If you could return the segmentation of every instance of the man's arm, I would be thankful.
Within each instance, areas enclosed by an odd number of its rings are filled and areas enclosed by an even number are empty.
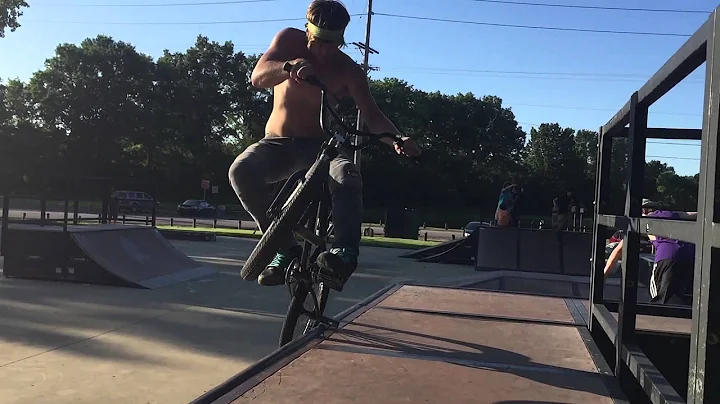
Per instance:
[[[348,89],[356,105],[361,112],[363,121],[366,123],[372,133],[390,133],[400,136],[402,135],[397,128],[385,115],[379,108],[371,94],[369,83],[367,77],[362,69],[358,66],[352,68],[350,84]],[[389,145],[393,145],[393,140],[388,138],[382,138],[381,140]]]
[[[604,270],[604,276],[607,277],[612,269],[620,258],[625,240],[621,240],[617,245],[608,258]]]
[[[290,28],[286,28],[279,32],[274,38],[266,52],[259,59],[251,75],[251,84],[257,88],[273,88],[290,77],[289,73],[283,70],[284,63],[296,57],[293,50],[299,45],[304,46],[304,33],[298,30]]]

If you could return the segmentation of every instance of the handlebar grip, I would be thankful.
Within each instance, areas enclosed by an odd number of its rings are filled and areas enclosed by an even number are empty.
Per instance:
[[[310,84],[320,87],[322,87],[322,83],[314,76],[309,76],[302,79],[302,80],[309,83]],[[283,68],[284,71],[289,72],[291,71],[294,65],[289,62],[289,61],[284,63]]]

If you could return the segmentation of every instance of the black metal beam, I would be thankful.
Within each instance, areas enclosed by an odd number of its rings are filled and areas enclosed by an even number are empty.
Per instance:
[[[592,308],[591,316],[595,318],[607,337],[615,344],[617,335],[617,321],[609,310],[605,305],[601,304],[591,304],[591,310]]]
[[[0,239],[0,255],[5,255],[4,246],[8,237],[9,217],[10,198],[6,195],[7,196],[3,196],[2,211],[2,223],[0,224],[1,228]]]
[[[698,233],[700,225],[695,221],[673,220],[654,218],[638,218],[638,231],[640,234],[660,236],[697,244],[699,240]]]
[[[665,237],[684,241],[690,243],[699,244],[700,226],[699,221],[677,220],[645,217],[637,218],[628,218],[624,216],[608,215],[598,215],[597,222],[601,225],[617,229],[624,229],[629,228],[634,232],[645,235],[652,235]]]
[[[616,361],[615,374],[620,379],[625,377],[624,373],[622,346],[635,343],[637,292],[639,273],[640,235],[632,229],[631,221],[628,220],[623,239],[621,289],[618,313],[618,322],[616,352]],[[636,91],[631,97],[629,143],[629,166],[627,172],[627,190],[625,204],[625,217],[630,218],[639,218],[641,214],[641,206],[643,191],[645,160],[644,162],[646,141],[645,136],[645,129],[647,128],[648,106],[639,103],[639,95]]]
[[[597,322],[613,344],[620,353],[619,357],[620,361],[616,364],[616,368],[624,365],[645,391],[653,404],[676,404],[685,403],[682,399],[637,345],[631,343],[619,344],[618,336],[616,332],[618,328],[618,322],[607,308],[601,304],[591,305],[593,309],[592,314]],[[618,374],[616,369],[616,377]]]
[[[623,362],[645,391],[653,404],[685,404],[685,402],[662,374],[657,369],[637,345],[633,343],[627,343],[620,346],[620,349]]]
[[[687,402],[691,404],[703,404],[716,403],[720,401],[718,390],[712,383],[717,383],[720,366],[716,346],[720,341],[720,285],[718,271],[712,269],[720,262],[720,252],[714,247],[715,239],[714,223],[720,220],[716,215],[718,202],[716,188],[718,184],[718,135],[720,131],[720,47],[720,6],[710,16],[711,31],[707,46],[706,82],[704,100],[703,133],[702,133],[698,204],[699,242],[696,247],[693,295],[693,313],[688,380]],[[713,280],[716,285],[713,289]]]
[[[641,88],[638,92],[638,102],[648,107],[665,94],[705,61],[706,57],[705,51],[708,35],[711,29],[709,19],[694,35],[685,42],[681,47]],[[610,135],[629,123],[630,103],[628,101],[603,127],[603,133]]]
[[[660,139],[683,140],[700,140],[702,136],[702,129],[665,128],[648,128],[646,132],[646,138],[651,139]],[[610,137],[617,138],[628,138],[629,128],[625,127],[613,133]]]
[[[720,180],[718,138],[720,131],[720,16],[718,7],[697,31],[633,96],[600,130],[602,140],[611,140],[615,137],[626,137],[630,140],[628,182],[624,216],[613,216],[602,210],[603,201],[596,189],[596,202],[600,208],[595,210],[594,240],[597,244],[598,232],[611,228],[626,229],[622,261],[621,299],[617,304],[618,316],[617,321],[606,306],[614,306],[609,301],[599,305],[596,297],[592,296],[589,326],[596,325],[593,338],[609,338],[615,346],[616,377],[623,383],[635,378],[653,403],[683,403],[684,401],[659,373],[633,341],[636,314],[651,308],[637,304],[637,275],[639,255],[639,234],[651,234],[690,242],[696,245],[696,255],[692,315],[692,328],[688,375],[688,404],[706,404],[720,402],[720,393],[716,385],[705,381],[718,380],[720,375],[720,359],[717,355],[720,342],[720,287],[712,288],[713,280],[720,283],[720,271],[710,271],[720,259],[720,227],[714,224],[720,219],[720,203],[716,189]],[[693,222],[640,217],[646,140],[649,138],[680,139],[702,139],[697,219]],[[707,60],[704,113],[702,130],[657,128],[647,129],[647,108],[703,63]],[[602,269],[598,262],[593,262],[593,283],[600,279]],[[687,309],[664,307],[660,311],[676,310],[677,317],[687,317]],[[608,177],[602,172],[596,180],[597,187]],[[598,157],[598,168],[604,157],[603,152]],[[603,290],[593,284],[592,292]]]
[[[593,208],[596,219],[601,214],[607,211],[608,200],[610,191],[609,186],[609,181],[612,150],[612,138],[603,136],[602,127],[599,130],[599,143],[597,160],[596,181],[596,189],[595,202]],[[605,240],[607,226],[599,223],[599,221],[595,219],[593,235],[593,247],[591,261],[591,272],[590,299],[591,305],[589,310],[592,315],[594,305],[591,303],[602,303],[604,296],[604,287],[605,277],[603,271],[604,268]],[[592,334],[593,322],[588,322]]]
[[[596,222],[601,225],[609,228],[618,229],[625,229],[630,221],[631,225],[633,221],[624,216],[613,215],[605,214],[599,214],[596,219]]]
[[[645,315],[663,317],[680,318],[691,319],[692,315],[692,309],[689,307],[657,304],[639,303],[638,302],[636,310],[638,315]],[[618,311],[619,302],[615,301],[605,300],[602,303],[609,311],[614,312]]]

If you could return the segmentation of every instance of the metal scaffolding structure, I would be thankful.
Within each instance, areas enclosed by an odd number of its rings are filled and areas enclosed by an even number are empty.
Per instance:
[[[607,124],[600,128],[594,217],[591,296],[589,330],[631,402],[712,404],[720,403],[720,299],[720,232],[717,190],[718,172],[718,139],[720,115],[720,15],[718,6],[696,33],[642,86]],[[701,149],[697,220],[672,220],[641,217],[644,177],[646,142],[648,138],[663,139],[701,139]],[[637,303],[640,236],[649,234],[682,240],[696,245],[692,307]],[[702,129],[648,128],[648,108],[705,62],[706,67]],[[613,229],[625,229],[622,265],[621,295],[619,301],[609,301],[603,298],[605,237]],[[609,196],[610,161],[613,139],[628,138],[628,162],[624,215],[610,215]],[[636,328],[638,315],[692,319],[691,334],[647,332]]]

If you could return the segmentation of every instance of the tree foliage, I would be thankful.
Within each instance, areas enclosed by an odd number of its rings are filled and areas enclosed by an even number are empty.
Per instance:
[[[5,31],[8,29],[13,32],[20,27],[18,20],[23,14],[22,9],[30,6],[23,0],[0,0],[0,38],[5,38]]]
[[[264,127],[272,107],[272,91],[256,89],[250,83],[250,75],[259,56],[236,51],[232,42],[218,43],[200,35],[193,46],[183,52],[166,52],[156,60],[137,51],[132,45],[103,35],[74,44],[60,44],[43,68],[26,81],[11,80],[0,86],[0,182],[11,190],[28,189],[37,192],[45,190],[54,179],[95,176],[113,178],[113,186],[147,190],[162,200],[176,200],[196,196],[201,178],[210,179],[221,188],[220,202],[238,203],[228,185],[227,168],[238,153],[264,135]],[[418,161],[399,158],[387,148],[370,148],[362,157],[366,207],[375,209],[393,205],[414,207],[429,211],[471,211],[486,217],[493,214],[500,188],[505,181],[516,181],[525,187],[526,213],[548,214],[553,198],[571,189],[588,208],[593,201],[598,141],[597,131],[567,129],[556,123],[545,123],[525,134],[511,110],[498,96],[480,96],[470,93],[452,95],[423,91],[400,79],[371,80],[371,90],[379,106],[400,129],[417,140],[425,152]],[[647,164],[645,187],[648,197],[692,210],[698,178],[677,176],[673,168],[656,161]],[[627,145],[622,138],[614,142],[611,168],[613,203],[623,205]],[[351,100],[343,100],[339,109],[346,123],[355,125],[356,113]]]

